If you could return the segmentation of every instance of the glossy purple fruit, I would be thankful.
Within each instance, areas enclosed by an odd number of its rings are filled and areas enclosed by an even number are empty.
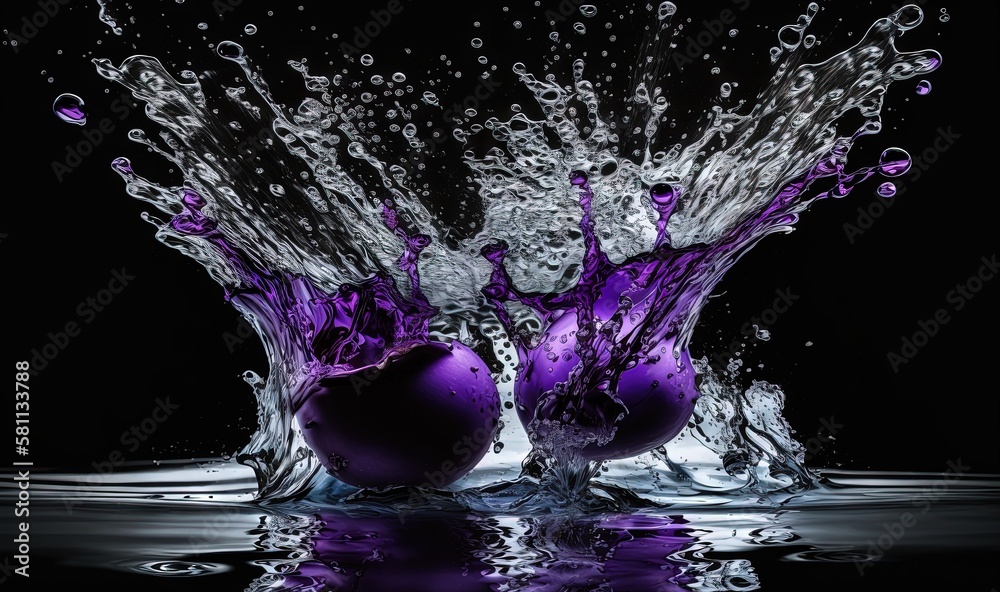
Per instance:
[[[392,359],[384,369],[363,369],[350,374],[320,380],[318,384],[293,402],[305,440],[332,476],[359,488],[396,485],[439,487],[455,481],[470,471],[484,456],[492,444],[499,422],[499,396],[486,365],[470,348],[456,342],[449,345],[434,343],[422,345]]]
[[[674,344],[670,337],[652,349],[647,360],[621,372],[616,394],[628,410],[628,414],[615,424],[617,428],[614,438],[603,446],[593,442],[580,451],[584,457],[593,460],[626,458],[647,452],[664,444],[675,437],[687,423],[693,411],[698,394],[695,383],[696,374],[687,352],[683,350],[678,360],[671,355]],[[575,351],[577,326],[576,315],[568,312],[554,322],[548,329],[541,344],[528,352],[526,363],[515,382],[514,391],[519,419],[526,428],[534,416],[540,397],[560,382],[566,381],[580,359]],[[585,397],[605,397],[597,389],[591,389]]]

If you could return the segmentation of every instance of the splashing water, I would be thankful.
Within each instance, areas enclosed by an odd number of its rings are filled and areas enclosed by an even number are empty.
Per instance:
[[[99,74],[128,88],[162,130],[160,143],[136,129],[129,136],[175,165],[184,176],[182,186],[168,187],[141,177],[124,157],[113,162],[130,195],[154,205],[168,218],[147,215],[160,241],[200,262],[259,333],[270,361],[269,376],[245,375],[259,401],[259,429],[237,458],[256,470],[261,498],[297,497],[314,486],[320,466],[345,478],[351,455],[320,457],[297,413],[325,382],[373,369],[392,374],[392,363],[412,351],[446,341],[466,367],[456,380],[472,387],[466,398],[485,397],[484,415],[500,410],[493,379],[512,395],[532,448],[524,473],[572,497],[590,485],[602,460],[642,455],[667,464],[676,482],[706,492],[750,487],[763,491],[806,485],[810,476],[781,413],[785,397],[776,386],[758,382],[746,391],[725,383],[688,352],[700,312],[727,270],[763,237],[791,230],[801,212],[821,198],[841,198],[872,175],[899,176],[909,168],[908,154],[892,147],[872,166],[849,171],[846,158],[858,138],[879,133],[882,100],[889,85],[934,71],[942,60],[935,51],[897,52],[896,39],[924,19],[919,7],[907,6],[876,22],[856,45],[819,63],[807,63],[802,52],[813,46],[803,35],[819,8],[813,3],[796,24],[782,28],[773,56],[776,72],[748,109],[712,106],[699,133],[661,150],[669,91],[643,81],[635,84],[629,118],[605,110],[580,58],[566,84],[553,74],[540,81],[520,62],[512,68],[538,104],[542,116],[535,120],[516,105],[514,116],[456,128],[452,138],[468,147],[463,156],[483,210],[461,229],[428,205],[435,188],[426,166],[441,138],[421,138],[412,118],[439,107],[435,94],[409,85],[401,72],[381,97],[341,78],[311,74],[306,60],[289,62],[311,94],[289,110],[279,103],[239,43],[219,42],[216,53],[239,69],[237,85],[210,89],[189,69],[174,77],[153,56],[133,56],[116,67],[107,59],[94,60]],[[676,6],[665,1],[655,16],[658,35],[668,36]],[[837,126],[856,111],[864,123],[843,133]],[[381,148],[397,141],[409,148],[402,156]],[[705,465],[723,469],[722,476],[706,477]],[[887,182],[878,192],[892,196]]]

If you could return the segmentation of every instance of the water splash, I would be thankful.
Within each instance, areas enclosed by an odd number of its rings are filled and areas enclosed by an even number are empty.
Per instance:
[[[910,164],[904,151],[890,148],[877,165],[848,170],[847,156],[857,139],[880,132],[882,99],[891,83],[927,74],[942,62],[935,51],[898,52],[894,42],[924,18],[919,8],[910,5],[875,23],[856,45],[819,63],[805,63],[805,31],[818,11],[812,4],[800,20],[780,32],[774,77],[749,108],[712,106],[699,133],[662,149],[668,92],[645,81],[635,85],[629,118],[605,110],[581,59],[572,64],[572,83],[563,87],[553,74],[540,81],[520,62],[512,68],[542,110],[534,120],[518,106],[513,117],[457,130],[454,137],[471,148],[462,156],[478,188],[481,221],[457,229],[428,204],[435,187],[424,163],[435,139],[422,139],[412,120],[418,110],[441,108],[434,93],[405,84],[405,75],[370,82],[386,93],[356,92],[340,77],[313,75],[306,60],[290,61],[310,95],[289,110],[278,102],[240,44],[220,42],[216,53],[239,68],[239,83],[205,89],[195,72],[184,70],[175,78],[152,56],[133,56],[116,68],[107,60],[94,60],[99,74],[128,88],[162,129],[160,143],[137,131],[129,136],[178,167],[185,184],[167,188],[138,175],[124,158],[114,163],[130,195],[155,205],[168,219],[147,215],[160,241],[201,262],[263,339],[271,368],[267,379],[247,374],[259,402],[259,429],[238,458],[258,471],[261,497],[297,496],[310,487],[321,463],[306,444],[294,416],[295,396],[320,377],[381,365],[395,353],[436,339],[468,344],[489,364],[497,383],[516,390],[534,368],[555,378],[535,382],[532,396],[518,392],[518,405],[536,452],[527,464],[571,467],[558,478],[586,487],[607,450],[630,456],[712,428],[725,437],[703,443],[728,473],[749,475],[741,483],[767,489],[805,480],[799,452],[781,416],[781,390],[761,384],[744,393],[695,385],[709,374],[687,354],[700,311],[725,272],[763,237],[791,230],[800,213],[819,199],[844,197],[872,175],[899,176]],[[658,369],[646,386],[654,400],[672,398],[655,439],[634,438],[638,387],[648,366]],[[682,476],[695,480],[673,442],[656,454]],[[660,27],[668,28],[676,6],[666,1],[658,10]],[[331,310],[348,301],[359,307],[337,321]],[[837,129],[855,111],[865,120],[859,128]],[[497,144],[484,153],[472,149],[472,140]],[[399,142],[408,148],[395,155],[383,148]],[[407,298],[394,288],[410,285]]]

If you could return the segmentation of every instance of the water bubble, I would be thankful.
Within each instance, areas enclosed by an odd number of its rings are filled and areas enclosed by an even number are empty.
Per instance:
[[[729,33],[728,33],[730,37],[734,37],[738,35],[738,29],[734,29],[736,28],[729,30]]]
[[[120,174],[125,175],[129,175],[133,173],[131,166],[130,159],[123,157],[118,157],[112,161],[111,165],[114,170]]]
[[[569,174],[570,183],[575,186],[581,186],[587,183],[588,179],[587,175],[584,171],[578,170],[574,170]]]
[[[590,18],[596,15],[598,10],[596,6],[592,5],[582,5],[579,9],[581,14],[586,17]]]
[[[369,54],[364,54],[361,58],[361,64],[365,66],[370,66],[374,63],[374,58]]]
[[[554,31],[549,34],[549,39],[554,42],[558,42],[559,40],[559,33]]]
[[[582,34],[581,35],[586,33],[586,29],[585,25],[581,22],[576,22],[573,26],[574,31],[578,34]]]
[[[676,13],[677,8],[676,5],[669,1],[663,1],[659,6],[657,15],[659,20],[663,20],[667,18]]]
[[[379,85],[383,84],[384,80],[382,76],[378,75],[373,75],[370,80],[371,80],[371,83],[375,85]]]
[[[395,82],[400,83],[405,82],[406,78],[405,74],[401,72],[397,72],[392,75],[392,80]]]
[[[522,28],[522,24],[521,21],[514,21],[513,25],[515,29],[520,29]]]
[[[883,182],[877,189],[877,194],[882,197],[887,198],[893,197],[896,193],[896,186],[891,182]]]
[[[720,88],[720,96],[723,98],[728,98],[731,94],[732,90],[732,86],[728,83],[723,83]]]
[[[885,176],[890,177],[897,177],[906,173],[909,169],[911,165],[911,159],[909,154],[901,148],[892,147],[885,150],[881,155],[879,160],[878,171]]]
[[[659,207],[669,206],[673,201],[676,194],[673,186],[667,183],[660,183],[653,186],[650,190],[650,196],[654,204]]]
[[[256,26],[252,24],[247,24],[244,29],[244,32],[248,35],[254,35],[257,31],[258,30]]]
[[[939,17],[939,21],[943,23],[945,23],[949,22],[951,17],[950,16],[947,12],[947,8],[942,8],[941,13]]]
[[[482,39],[478,38],[473,38],[471,41],[471,46],[474,48],[480,48],[484,45]]]
[[[243,46],[231,41],[222,41],[217,48],[217,52],[221,57],[232,60],[238,60],[243,58]]]
[[[801,26],[786,25],[779,30],[778,39],[783,48],[787,50],[793,50],[797,48],[802,41],[803,29]]]
[[[53,103],[53,111],[62,121],[81,126],[86,124],[87,118],[84,101],[79,96],[69,93],[65,93],[58,96]]]
[[[901,30],[906,31],[914,28],[922,23],[924,16],[923,12],[917,5],[911,4],[898,10],[892,17]]]
[[[926,95],[930,93],[932,88],[931,83],[926,80],[922,80],[917,83],[916,90],[917,94],[922,95]]]
[[[200,30],[207,30],[208,28],[208,24],[204,22],[201,22],[197,24],[197,28]]]
[[[713,67],[711,70],[711,74],[715,75],[720,74],[721,70],[719,67]]]
[[[278,197],[281,197],[285,195],[285,190],[283,186],[279,184],[270,184],[269,188],[272,194]]]

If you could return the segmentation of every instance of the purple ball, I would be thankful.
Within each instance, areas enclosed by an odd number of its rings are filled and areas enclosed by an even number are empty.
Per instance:
[[[628,414],[618,422],[614,438],[602,446],[592,442],[581,451],[582,456],[591,460],[619,459],[638,455],[659,447],[676,437],[691,417],[698,394],[695,383],[696,374],[687,351],[683,350],[678,360],[673,357],[674,339],[668,337],[651,350],[651,356],[659,356],[658,360],[638,364],[620,374],[616,395],[628,409]],[[580,359],[575,351],[577,326],[576,313],[566,313],[549,326],[540,344],[528,353],[526,362],[517,377],[514,387],[516,406],[520,421],[526,428],[533,418],[541,395],[554,388],[557,382],[565,382]],[[585,397],[604,397],[597,389],[588,392]],[[550,359],[552,352],[557,356],[554,361]]]
[[[500,403],[497,389],[484,362],[468,347],[454,341],[451,345],[432,343],[419,346],[395,357],[381,370],[372,368],[323,379],[300,400],[293,403],[305,440],[331,475],[344,482],[358,487],[413,486],[440,487],[453,482],[465,475],[482,459],[491,446],[499,424]]]

